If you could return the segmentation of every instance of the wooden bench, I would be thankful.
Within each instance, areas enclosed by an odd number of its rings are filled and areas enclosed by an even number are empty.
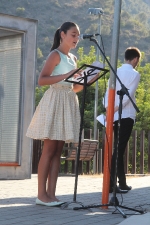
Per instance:
[[[84,139],[84,142],[81,143],[80,153],[80,157],[79,160],[82,161],[89,161],[93,158],[95,153],[98,149],[98,140]],[[61,160],[76,160],[78,147],[78,143],[73,144],[72,142],[70,145],[71,146],[64,147],[63,149],[65,156],[61,156]],[[65,154],[65,151],[67,151],[67,154]]]

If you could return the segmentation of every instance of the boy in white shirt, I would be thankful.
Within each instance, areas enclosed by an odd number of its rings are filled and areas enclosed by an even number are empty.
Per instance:
[[[116,93],[121,90],[121,86],[118,80],[116,80],[116,92],[115,98],[114,119],[114,150],[112,158],[111,169],[110,189],[109,193],[113,192],[113,191],[115,172],[116,156],[117,144],[118,142],[118,152],[117,175],[119,184],[119,188],[117,188],[117,192],[126,193],[130,190],[132,189],[132,187],[127,185],[126,182],[126,178],[124,170],[124,159],[123,159],[126,147],[127,144],[130,137],[135,120],[136,114],[135,108],[130,100],[127,95],[123,95],[122,108],[122,112],[120,124],[119,140],[117,140],[118,132],[118,123],[119,95]],[[140,79],[140,75],[135,69],[136,65],[137,66],[141,56],[141,53],[138,48],[132,47],[130,47],[126,49],[125,54],[125,62],[121,67],[117,69],[117,74],[119,78],[124,85],[128,90],[130,96],[135,103],[135,93],[139,83]],[[107,91],[105,95],[105,105],[106,111],[107,113],[108,99],[108,88]]]

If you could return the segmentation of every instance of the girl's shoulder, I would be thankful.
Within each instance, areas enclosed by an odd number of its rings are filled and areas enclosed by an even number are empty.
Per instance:
[[[53,50],[53,51],[50,52],[46,59],[46,64],[50,65],[54,65],[55,66],[59,64],[61,60],[59,53]]]
[[[47,57],[47,60],[53,59],[54,60],[59,60],[60,62],[60,55],[58,51],[54,50],[52,51],[51,51]]]
[[[59,52],[55,49],[52,51],[51,51],[47,57],[48,58],[51,56],[58,57],[59,56]]]

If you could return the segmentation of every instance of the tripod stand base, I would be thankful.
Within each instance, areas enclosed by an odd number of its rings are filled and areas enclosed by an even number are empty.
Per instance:
[[[126,215],[121,209],[122,208],[134,211],[139,213],[142,214],[146,213],[146,211],[142,210],[137,210],[133,208],[130,208],[125,206],[119,205],[119,201],[118,201],[117,197],[113,196],[110,201],[109,204],[103,204],[91,205],[79,207],[75,207],[72,209],[76,210],[83,209],[96,208],[108,206],[113,206],[117,209],[115,210],[118,210],[123,217],[124,218],[128,217]]]
[[[110,200],[109,205],[112,206],[119,206],[119,202],[117,198],[118,197],[113,196]]]

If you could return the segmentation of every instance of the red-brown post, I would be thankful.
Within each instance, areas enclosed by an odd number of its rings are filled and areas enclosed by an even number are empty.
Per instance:
[[[148,133],[148,173],[150,173],[150,130]]]
[[[134,130],[132,133],[133,141],[132,156],[132,174],[136,174],[136,159],[137,145],[137,130]]]
[[[125,161],[124,165],[125,167],[125,171],[126,175],[128,172],[129,158],[129,142],[128,142],[126,147],[124,161]]]
[[[140,174],[143,174],[144,172],[144,145],[145,131],[143,130],[141,131],[140,140]]]

